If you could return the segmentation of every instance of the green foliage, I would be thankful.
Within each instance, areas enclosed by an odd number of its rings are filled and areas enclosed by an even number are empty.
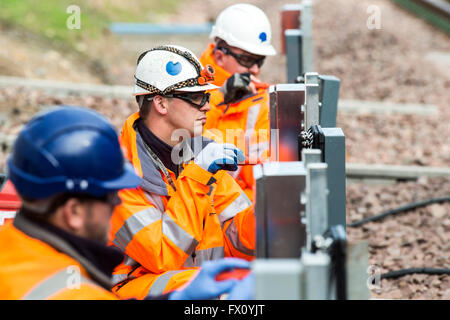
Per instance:
[[[97,0],[93,1],[83,0],[1,0],[0,5],[0,23],[11,27],[20,28],[46,38],[54,42],[68,46],[73,47],[81,40],[85,40],[89,39],[94,40],[102,35],[108,27],[111,22],[149,22],[156,19],[161,15],[173,11],[180,0],[148,0],[144,1],[138,0],[129,0],[125,1],[113,0]],[[67,26],[67,19],[73,14],[66,9],[71,5],[77,5],[80,9],[81,29],[69,29]]]

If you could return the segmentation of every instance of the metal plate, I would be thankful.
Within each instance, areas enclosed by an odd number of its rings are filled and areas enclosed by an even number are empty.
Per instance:
[[[301,254],[301,248],[306,244],[306,229],[302,221],[301,215],[305,210],[305,206],[301,202],[301,194],[305,191],[306,177],[306,172],[302,162],[297,161],[295,162],[268,162],[255,166],[254,173],[256,181],[256,197],[255,209],[257,229],[257,235],[256,256],[259,258],[299,258]]]
[[[270,95],[270,121],[271,129],[278,129],[278,138],[276,144],[276,153],[277,157],[270,157],[279,161],[298,161],[298,145],[297,138],[302,129],[301,126],[304,120],[304,113],[301,106],[305,104],[305,84],[279,84],[271,88]]]

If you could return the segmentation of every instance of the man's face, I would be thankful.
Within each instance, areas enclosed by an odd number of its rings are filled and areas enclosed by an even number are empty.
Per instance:
[[[121,201],[116,192],[106,196],[105,201],[95,200],[89,201],[82,203],[85,210],[85,221],[83,230],[81,232],[83,237],[93,240],[97,241],[106,245],[109,240],[110,222],[111,216],[114,210],[115,206],[121,203]]]
[[[202,107],[194,105],[185,99],[179,98],[176,97],[177,93],[175,93],[175,97],[168,98],[167,101],[169,110],[168,115],[168,120],[171,126],[174,130],[179,129],[184,129],[188,131],[191,137],[203,134],[202,133],[204,124],[206,123],[206,112],[210,110],[209,102],[206,102]],[[194,103],[199,104],[202,100],[205,93],[203,92],[199,92],[197,93],[181,93],[185,96],[187,94]]]
[[[260,73],[261,69],[256,62],[250,66],[245,66],[238,62],[239,58],[234,57],[233,54],[238,55],[243,55],[246,60],[252,60],[256,61],[264,57],[262,56],[255,55],[236,47],[227,46],[225,47],[227,51],[231,51],[232,54],[228,54],[225,53],[219,50],[218,49],[215,55],[215,59],[217,64],[228,72],[232,74],[237,73],[241,73],[250,72],[253,76],[258,77]]]

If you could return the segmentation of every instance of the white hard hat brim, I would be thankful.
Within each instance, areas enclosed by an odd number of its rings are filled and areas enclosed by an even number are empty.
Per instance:
[[[214,90],[220,87],[217,86],[209,83],[207,85],[188,87],[187,87],[176,89],[176,91],[189,92],[197,92],[213,90]],[[134,91],[133,96],[136,96],[149,94],[149,91],[146,90],[136,85],[134,87]]]
[[[198,86],[179,88],[181,89],[176,89],[176,91],[191,92],[197,92],[213,90],[219,88],[218,86],[212,84],[208,84],[206,85]]]
[[[264,56],[272,56],[276,55],[276,51],[274,47],[270,44],[266,45],[254,45],[250,43],[237,40],[236,38],[229,34],[225,35],[218,33],[218,31],[213,29],[209,37],[213,39],[217,37],[226,41],[227,44],[233,47],[239,48],[252,54]]]
[[[150,93],[146,90],[136,85],[134,87],[134,91],[133,96],[136,96],[149,94]]]
[[[251,46],[252,45],[229,44],[229,45],[237,47],[248,52],[252,54],[263,56],[272,56],[276,55],[276,51],[274,47],[271,45],[264,47],[259,46],[255,47]]]

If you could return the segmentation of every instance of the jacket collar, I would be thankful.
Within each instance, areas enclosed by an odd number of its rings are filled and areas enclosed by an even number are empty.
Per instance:
[[[216,64],[213,54],[214,48],[215,48],[215,44],[214,43],[210,43],[207,48],[203,53],[200,59],[203,65],[205,66],[205,65],[209,64],[213,67],[215,71],[214,80],[213,84],[217,85],[218,86],[222,86],[225,82],[232,74]]]
[[[172,161],[172,152],[173,148],[169,145],[160,139],[150,130],[142,119],[138,118],[133,125],[135,130],[139,133],[144,143],[146,143],[156,155],[162,162],[166,168],[175,173],[176,178],[179,173],[179,166]]]
[[[133,114],[125,121],[120,138],[121,143],[125,148],[126,156],[139,173],[142,178],[140,186],[143,190],[149,193],[155,193],[162,196],[167,196],[168,194],[167,186],[162,177],[161,174],[146,150],[143,139],[140,134],[135,128],[135,122],[140,118],[138,112]]]
[[[154,193],[161,196],[168,196],[169,194],[166,182],[162,179],[162,174],[156,166],[145,147],[143,137],[137,129],[135,124],[140,115],[136,112],[125,121],[120,138],[121,143],[125,148],[125,154],[135,168],[140,172],[142,179],[140,187],[145,191],[149,193]],[[188,163],[194,157],[208,144],[214,140],[202,136],[183,140],[183,142],[173,147],[174,151],[179,154],[179,150],[183,150],[182,163]],[[147,141],[154,152],[155,145],[151,141]],[[166,166],[170,173],[174,171]],[[155,136],[161,143],[165,143],[160,140]],[[156,140],[156,145],[160,144]]]

